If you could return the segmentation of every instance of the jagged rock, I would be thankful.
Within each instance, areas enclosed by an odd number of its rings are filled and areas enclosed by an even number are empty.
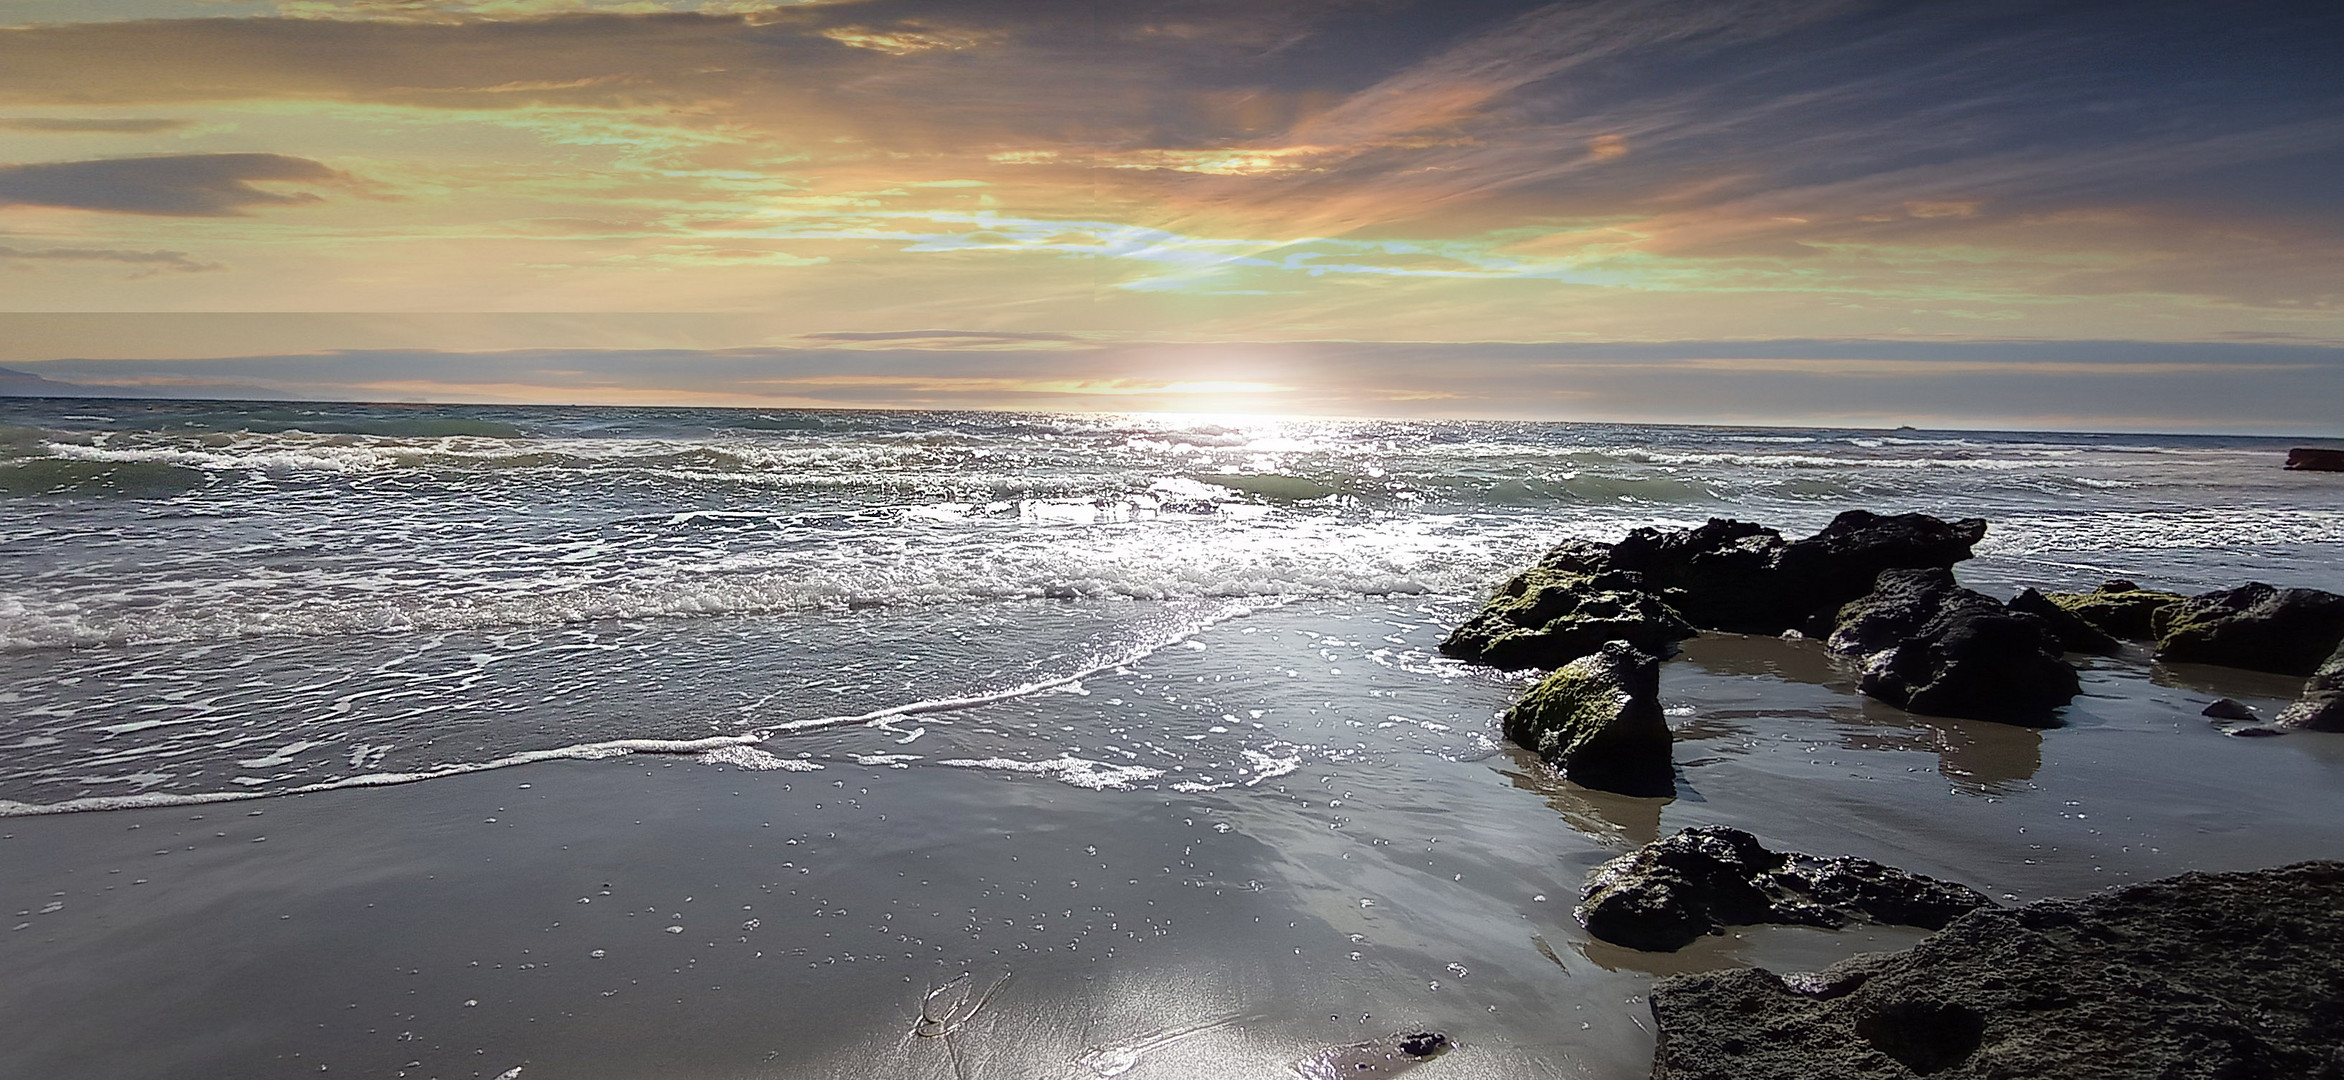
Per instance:
[[[1693,531],[1638,529],[1613,548],[1607,566],[1642,573],[1662,598],[1702,628],[1774,635],[1788,629],[1809,629],[1819,615],[1825,619],[1842,604],[1866,593],[1882,570],[1945,567],[1967,558],[1988,527],[1981,518],[1948,523],[1926,514],[1881,515],[1855,510],[1844,512],[1814,536],[1787,543],[1773,529],[1728,519],[1714,519]]]
[[[2058,637],[2063,651],[2111,655],[2121,652],[2121,644],[2115,637],[2077,616],[2033,588],[2023,590],[2006,605],[2010,610],[2033,615],[2044,620]]]
[[[2275,722],[2282,727],[2331,732],[2344,731],[2344,644],[2340,646],[2314,673],[2306,685],[2301,697],[2280,714]]]
[[[1641,587],[1641,577],[1632,573],[1586,573],[1545,562],[1511,580],[1479,615],[1453,632],[1439,647],[1445,655],[1474,660],[1508,670],[1559,667],[1599,649],[1607,641],[1624,640],[1645,652],[1665,657],[1676,652],[1675,642],[1698,632],[1677,613]]]
[[[1658,1027],[1653,1080],[1862,1080],[2054,1078],[2061,1080],[2270,1080],[2344,1077],[2344,963],[2344,862],[2311,862],[2278,869],[2222,874],[2193,873],[2074,900],[2047,900],[2015,909],[1973,910],[1907,952],[1858,956],[1817,975],[1782,977],[1758,968],[1665,978],[1649,998]]]
[[[1750,833],[1723,827],[1689,828],[1600,866],[1590,879],[1575,917],[1595,938],[1644,951],[1673,951],[1726,926],[1776,923],[1836,928],[1856,919],[1937,929],[1966,911],[1991,904],[1985,897],[1964,886],[1915,875],[1866,860],[1844,857],[1827,859],[1768,850]]]
[[[1949,522],[1921,513],[1884,516],[1855,509],[1838,515],[1827,527],[1814,536],[1788,546],[1780,563],[1793,588],[1810,598],[1808,612],[1824,617],[1817,630],[1828,630],[1832,613],[1845,603],[1871,592],[1879,574],[1888,570],[1945,569],[1971,557],[1973,547],[1983,538],[1989,526],[1984,519],[1968,518]]]
[[[2160,610],[2188,599],[2180,594],[2143,589],[2128,580],[2112,579],[2088,593],[2049,593],[2045,598],[2080,620],[2116,638],[2124,640],[2154,640],[2157,636],[2152,621]]]
[[[1699,628],[1770,634],[1794,630],[1822,634],[1839,605],[1865,594],[1881,569],[1944,567],[1967,557],[1987,527],[1979,518],[1948,523],[1921,513],[1889,516],[1849,510],[1813,537],[1787,542],[1774,529],[1722,518],[1690,530],[1636,529],[1615,545],[1572,539],[1548,552],[1536,566],[1509,581],[1482,611],[1441,644],[1443,654],[1510,668],[1560,666],[1610,640],[1628,640],[1647,652],[1665,656]]]
[[[2168,662],[2213,664],[2308,677],[2344,640],[2344,596],[2315,589],[2280,589],[2256,582],[2237,588],[2203,594],[2160,610],[2153,621],[2158,640],[2157,659]]]
[[[2211,719],[2252,722],[2260,719],[2249,706],[2230,698],[2222,698],[2208,704],[2200,714]]]
[[[1550,673],[1503,716],[1503,730],[1508,738],[1560,768],[1568,779],[1587,787],[1640,796],[1673,795],[1672,739],[1658,701],[1658,659],[1617,640]]]
[[[1777,566],[1786,543],[1777,531],[1751,523],[1715,518],[1692,530],[1635,529],[1612,548],[1607,567],[1639,573],[1670,603],[1702,627],[1737,630],[1775,620],[1787,602]]]
[[[2043,619],[2007,609],[1983,594],[1958,587],[1948,569],[1883,571],[1871,593],[1844,606],[1828,644],[1835,652],[1861,657],[1860,691],[1916,713],[1988,720],[2031,726],[2050,726],[2053,710],[2069,702],[2081,689],[2075,670],[2062,661],[2059,637]]]

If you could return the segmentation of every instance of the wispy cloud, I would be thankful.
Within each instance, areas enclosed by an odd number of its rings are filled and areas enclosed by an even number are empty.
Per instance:
[[[0,117],[0,131],[8,131],[43,134],[152,134],[183,130],[194,125],[190,120],[165,118]]]
[[[87,248],[24,248],[0,246],[0,263],[107,263],[124,265],[145,273],[177,272],[187,273],[223,270],[219,264],[203,261],[179,251],[145,251]]]
[[[2318,341],[2344,339],[2344,210],[2329,191],[2344,159],[2344,87],[2324,76],[2344,9],[2295,4],[1937,5],[1798,0],[1578,0],[1443,4],[1422,0],[1177,0],[1134,6],[1043,0],[896,0],[803,4],[644,0],[85,0],[87,16],[43,0],[0,41],[0,182],[20,249],[171,253],[234,266],[221,274],[161,273],[92,293],[90,273],[11,274],[13,304],[229,311],[257,296],[305,310],[753,312],[771,325],[750,339],[860,355],[1053,354],[1061,376],[1167,379],[1163,372],[1091,372],[1123,343],[1150,341],[1536,341],[1882,337]],[[1477,405],[1480,391],[1360,373],[1391,400]],[[69,162],[57,138],[103,135],[105,148],[196,152]],[[1899,362],[1823,358],[1844,378],[1899,378]],[[1636,361],[1652,378],[1708,378],[1689,362]],[[2171,367],[2070,376],[2180,379]],[[403,200],[379,200],[335,169],[369,178]]]
[[[0,203],[162,216],[209,217],[240,215],[250,207],[319,202],[321,197],[307,191],[272,191],[256,183],[339,183],[348,179],[341,173],[313,160],[274,154],[240,153],[156,156],[0,166]]]

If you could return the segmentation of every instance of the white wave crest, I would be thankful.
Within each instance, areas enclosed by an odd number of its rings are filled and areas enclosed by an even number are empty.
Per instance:
[[[1055,759],[1032,761],[1001,758],[943,760],[939,764],[952,767],[998,770],[1043,775],[1077,787],[1093,790],[1130,790],[1139,784],[1162,777],[1164,770],[1144,766],[1120,765],[1080,758],[1067,754]]]

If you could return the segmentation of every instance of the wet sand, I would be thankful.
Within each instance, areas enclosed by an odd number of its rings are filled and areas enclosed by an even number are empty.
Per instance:
[[[1652,1046],[1642,995],[1657,974],[1734,963],[1810,969],[1856,951],[1907,946],[1915,930],[1752,928],[1661,957],[1592,943],[1569,918],[1578,883],[1593,865],[1677,827],[1715,823],[1748,828],[1776,848],[1862,856],[1970,884],[2007,903],[2071,894],[2191,869],[2239,869],[2344,853],[2344,737],[2229,738],[2196,713],[2212,696],[2235,696],[2271,715],[2298,680],[2149,664],[2144,656],[2092,662],[2066,727],[2048,731],[1913,716],[1861,699],[1816,643],[1705,636],[1663,670],[1681,777],[1675,801],[1612,797],[1560,781],[1522,755],[1476,740],[1520,685],[1424,659],[1448,612],[1360,602],[1258,612],[1072,689],[923,718],[916,742],[903,727],[813,731],[766,747],[802,772],[647,756],[552,763],[402,785],[235,803],[1,820],[0,1076],[255,1077],[328,1074],[432,1077],[1275,1077],[1331,1047],[1428,1026],[1457,1041],[1416,1076],[1639,1078]],[[1047,760],[1121,739],[1109,716],[1173,739],[1242,718],[1322,751],[1244,776],[1126,775],[1134,790],[1077,786],[1100,775],[941,763]]]

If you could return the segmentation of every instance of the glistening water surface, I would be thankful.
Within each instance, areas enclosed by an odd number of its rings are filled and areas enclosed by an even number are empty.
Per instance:
[[[12,401],[0,411],[0,694],[14,715],[0,767],[0,806],[24,810],[129,804],[376,781],[628,743],[719,739],[1044,684],[1139,656],[1192,630],[1276,604],[1409,596],[1444,616],[1557,539],[1732,515],[1803,533],[1849,507],[1988,517],[1994,524],[1971,581],[2078,586],[2118,572],[2186,590],[2258,579],[2340,585],[2344,500],[2331,476],[2279,471],[2274,440],[1364,421],[1254,421],[1024,415]]]
[[[1732,515],[1804,533],[1848,507],[1988,517],[1994,528],[1963,580],[1994,592],[2123,576],[2188,591],[2248,580],[2344,589],[2344,484],[2277,469],[2285,443],[2250,439],[922,414],[281,406],[70,401],[0,405],[0,800],[5,800],[0,1074],[484,1076],[1275,1076],[1346,1063],[1341,1047],[1427,1024],[1458,1040],[1423,1076],[1641,1076],[1651,1048],[1642,998],[1656,972],[1739,962],[1797,968],[1914,939],[1906,930],[1747,930],[1661,957],[1590,942],[1568,915],[1588,867],[1684,824],[1735,823],[1784,848],[1870,856],[2020,901],[2200,867],[2248,867],[2343,851],[2335,738],[2226,739],[2195,713],[2218,694],[2273,708],[2296,681],[2152,664],[2144,654],[2092,661],[2065,727],[2046,732],[1910,716],[1863,699],[1816,643],[1705,636],[1663,670],[1681,777],[1675,801],[1614,797],[1569,785],[1496,741],[1493,721],[1522,681],[1438,659],[1432,647],[1491,583],[1557,539]]]

